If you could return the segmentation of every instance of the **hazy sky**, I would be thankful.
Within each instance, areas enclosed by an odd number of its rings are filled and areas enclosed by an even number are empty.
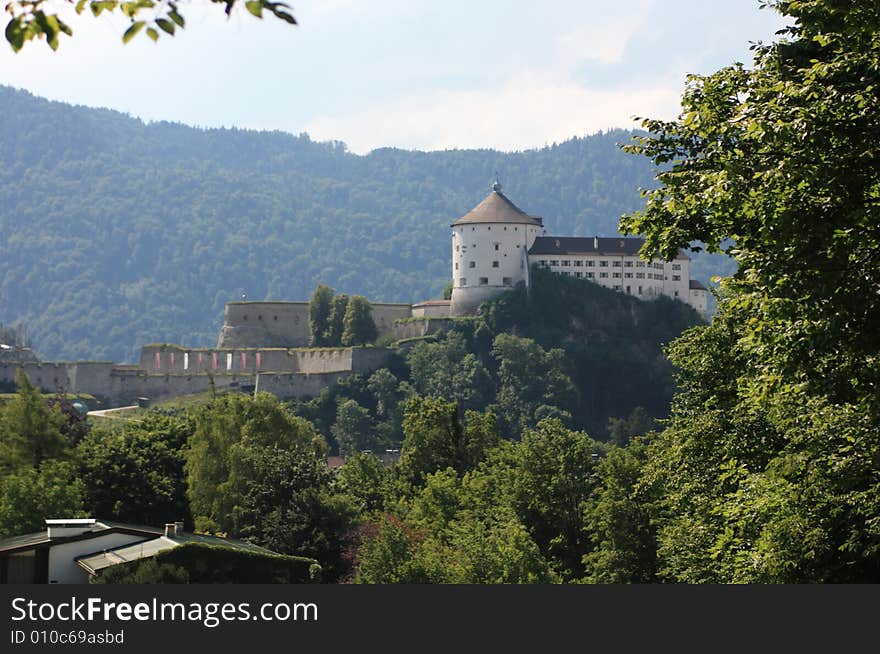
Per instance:
[[[546,0],[539,2],[472,0],[304,0],[292,3],[298,28],[270,19],[259,21],[241,11],[227,20],[221,6],[180,2],[188,24],[183,32],[154,44],[142,35],[126,46],[121,45],[122,19],[73,17],[74,38],[63,38],[55,54],[42,42],[29,44],[17,55],[3,42],[0,46],[0,82],[53,99],[120,110],[147,120],[168,120],[203,126],[234,126],[308,133],[316,140],[342,140],[358,154],[383,146],[423,149],[491,147],[506,150],[527,149],[612,127],[635,127],[632,116],[675,117],[686,73],[707,73],[736,60],[751,65],[750,41],[771,40],[783,20],[770,10],[758,10],[758,0]]]

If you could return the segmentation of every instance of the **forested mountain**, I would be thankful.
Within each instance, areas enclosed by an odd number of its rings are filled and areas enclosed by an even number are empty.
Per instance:
[[[642,206],[637,189],[654,185],[652,168],[644,158],[623,154],[617,144],[629,141],[629,132],[611,131],[525,152],[506,153],[489,150],[457,150],[429,153],[382,148],[362,157],[348,153],[343,143],[315,143],[306,135],[226,129],[205,130],[165,122],[147,124],[120,113],[50,102],[5,86],[0,89],[0,322],[27,325],[35,348],[45,358],[133,360],[143,342],[170,341],[193,346],[215,343],[225,303],[246,293],[248,299],[305,299],[318,282],[379,301],[414,301],[439,296],[449,277],[449,223],[483,199],[497,170],[511,198],[526,210],[543,216],[550,234],[614,234],[620,214]],[[730,260],[699,256],[692,275],[706,282],[711,275],[732,271]]]

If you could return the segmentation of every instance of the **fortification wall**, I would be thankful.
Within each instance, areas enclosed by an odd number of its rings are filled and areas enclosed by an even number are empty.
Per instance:
[[[372,304],[372,316],[380,336],[391,333],[397,320],[407,318],[412,315],[412,307],[408,304],[380,303]]]
[[[226,304],[224,323],[218,339],[218,348],[259,347],[303,347],[309,345],[308,302],[231,302]]]
[[[325,388],[350,373],[338,372],[333,372],[314,374],[290,373],[270,373],[257,374],[256,389],[262,392],[269,392],[282,399],[310,397],[316,396]]]
[[[226,305],[224,324],[218,339],[218,349],[237,348],[304,347],[309,345],[308,302],[231,302]],[[376,303],[372,305],[372,316],[380,336],[392,332],[396,320],[411,316],[412,310],[410,304]]]
[[[68,377],[70,381],[72,392],[92,394],[98,396],[106,396],[111,389],[110,374],[115,365],[111,362],[76,362],[68,364]]]
[[[171,344],[152,344],[142,347],[139,368],[150,374],[183,374],[190,375],[203,373],[224,374],[254,374],[258,372],[320,373],[371,370],[382,366],[390,354],[385,348],[303,348],[299,349],[277,348],[245,348],[217,349],[186,348]]]
[[[110,375],[115,364],[108,362],[65,362],[45,363],[22,364],[0,363],[0,381],[15,383],[19,367],[26,374],[32,385],[50,393],[60,392],[92,394],[98,396],[109,396],[113,390]]]
[[[72,392],[69,368],[71,364],[65,363],[28,363],[24,364],[14,363],[0,363],[0,381],[15,383],[17,376],[17,371],[21,369],[33,385],[42,389],[47,392]]]
[[[437,333],[439,330],[448,331],[453,327],[454,323],[451,319],[443,318],[426,318],[419,320],[412,320],[400,321],[395,324],[392,333],[394,338],[398,340],[425,336]]]

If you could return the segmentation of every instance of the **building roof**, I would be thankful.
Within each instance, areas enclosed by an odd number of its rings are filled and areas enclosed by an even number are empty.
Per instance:
[[[48,526],[56,527],[62,524],[75,525],[86,527],[91,525],[90,529],[79,534],[49,538],[47,530],[28,534],[11,537],[0,540],[0,553],[20,551],[45,545],[49,546],[94,538],[110,533],[123,533],[148,537],[161,534],[163,529],[146,526],[132,525],[103,520],[82,519],[64,520],[53,520],[45,520]]]
[[[12,550],[25,549],[48,542],[49,540],[46,529],[42,531],[28,534],[10,537],[0,540],[0,552],[3,552]]]
[[[192,543],[214,546],[219,546],[266,555],[277,555],[273,551],[242,541],[212,536],[188,533],[178,533],[122,546],[97,553],[89,554],[77,557],[76,563],[90,574],[94,574],[102,570],[115,565],[152,557],[163,551],[182,545]]]
[[[532,246],[529,250],[529,255],[581,255],[585,254],[600,255],[618,255],[637,256],[645,240],[639,237],[569,237],[541,236],[536,238]],[[690,258],[682,252],[675,258]]]
[[[543,225],[541,217],[527,214],[520,209],[501,192],[501,185],[496,182],[493,186],[493,191],[469,212],[454,222],[452,226],[464,224],[493,223],[506,223],[523,224],[539,226]]]
[[[418,308],[432,306],[449,306],[452,302],[449,300],[428,300],[426,301],[419,302],[412,305],[413,308]]]
[[[689,289],[698,290],[707,290],[703,284],[697,280],[691,279],[689,282]]]

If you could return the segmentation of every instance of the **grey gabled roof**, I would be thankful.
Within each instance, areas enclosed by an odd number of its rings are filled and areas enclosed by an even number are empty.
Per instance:
[[[615,255],[638,256],[639,252],[645,241],[642,237],[571,237],[541,236],[536,238],[528,253],[532,255]],[[676,259],[688,259],[687,255],[680,251]]]
[[[496,184],[498,188],[493,191],[469,212],[454,222],[452,226],[467,224],[490,223],[503,223],[524,224],[538,226],[542,226],[542,217],[529,215],[521,210],[500,191],[500,186]]]

